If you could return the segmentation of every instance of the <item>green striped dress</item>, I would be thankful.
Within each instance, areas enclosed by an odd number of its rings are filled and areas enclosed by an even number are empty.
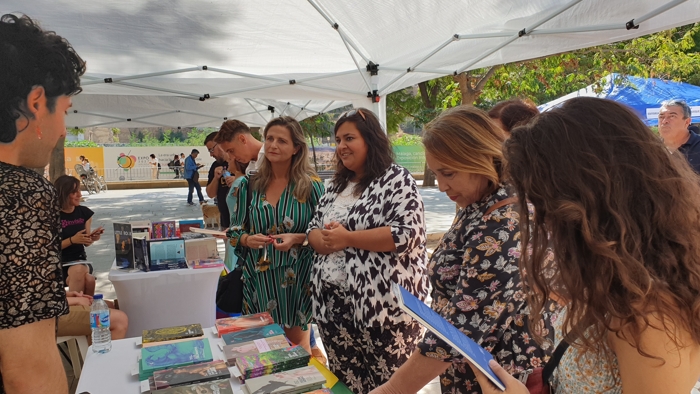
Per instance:
[[[242,246],[238,241],[243,234],[264,234],[305,233],[320,198],[324,192],[323,182],[318,178],[314,178],[312,184],[312,192],[308,201],[299,201],[293,196],[294,185],[290,184],[283,192],[277,205],[274,206],[266,201],[265,194],[252,190],[250,207],[246,207],[249,179],[244,179],[233,193],[237,199],[237,203],[231,213],[231,227],[228,234],[239,258],[238,265],[243,267],[244,295],[246,313],[257,313],[267,311],[271,314],[275,322],[285,327],[301,326],[305,330],[311,317],[310,275],[313,263],[313,248],[296,245],[287,252],[278,251],[271,244],[267,246],[268,261],[264,261],[264,249],[252,249]]]

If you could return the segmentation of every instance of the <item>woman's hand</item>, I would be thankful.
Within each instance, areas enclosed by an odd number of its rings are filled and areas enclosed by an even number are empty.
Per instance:
[[[284,252],[288,252],[294,245],[303,243],[303,239],[305,238],[305,234],[279,234],[271,236],[273,243],[273,247],[278,250]]]
[[[322,242],[325,247],[334,252],[342,250],[349,246],[350,246],[348,241],[350,236],[350,232],[344,226],[337,222],[332,222],[324,226],[326,227],[321,231],[322,235]]]
[[[484,394],[530,394],[530,392],[525,385],[511,375],[494,360],[490,360],[489,365],[499,379],[504,383],[506,390],[502,391],[498,388],[494,386],[492,382],[477,368],[470,363],[469,366],[471,367]]]
[[[89,234],[87,234],[87,230],[83,229],[71,237],[70,238],[71,243],[74,244],[81,244],[86,246],[90,246],[93,242],[93,240]]]
[[[88,297],[82,296],[67,296],[67,301],[69,306],[76,306],[80,305],[85,306],[91,306],[93,301],[92,297],[86,298]]]
[[[252,249],[260,249],[264,247],[268,244],[272,243],[272,239],[268,235],[258,234],[253,235],[249,235],[246,239],[244,245]]]
[[[90,239],[91,237],[92,242],[96,242],[96,241],[100,240],[101,236],[104,232],[104,228],[100,227],[98,228],[90,234]]]

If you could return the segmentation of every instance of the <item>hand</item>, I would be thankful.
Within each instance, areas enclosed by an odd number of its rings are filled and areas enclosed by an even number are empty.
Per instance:
[[[530,392],[525,385],[511,375],[494,360],[490,360],[489,365],[496,375],[503,382],[506,387],[506,391],[502,391],[493,385],[493,384],[480,370],[469,363],[470,368],[471,367],[484,394],[530,394]]]
[[[92,305],[92,298],[78,297],[67,297],[67,301],[69,306],[77,306],[79,305],[88,306],[88,307]]]
[[[90,234],[90,238],[91,238],[93,242],[100,240],[101,236],[104,232],[104,228],[100,227],[98,228]]]
[[[214,174],[214,178],[218,180],[223,174],[224,168],[221,166],[216,168]]]
[[[69,291],[65,293],[67,297],[81,297],[86,298],[91,300],[94,298],[90,295],[83,294],[83,293],[81,290],[80,292],[76,291]]]
[[[273,247],[277,250],[284,252],[288,252],[295,244],[300,244],[299,240],[300,236],[306,237],[304,234],[279,234],[277,235],[270,236],[273,242]]]
[[[337,222],[332,222],[332,223],[325,225],[323,230],[321,230],[322,236],[322,241],[324,246],[329,249],[333,251],[339,251],[344,249],[349,246],[348,240],[350,233],[344,226]]]
[[[235,181],[237,177],[238,176],[227,176],[229,177],[225,177],[224,179],[228,187],[231,187],[232,185]]]
[[[246,238],[245,242],[245,246],[246,246],[252,249],[260,249],[268,244],[272,243],[272,239],[268,235],[258,234],[254,234],[256,235],[251,235]]]
[[[88,246],[92,244],[93,242],[92,238],[87,234],[87,230],[83,229],[71,237],[70,238],[72,244],[80,244]]]

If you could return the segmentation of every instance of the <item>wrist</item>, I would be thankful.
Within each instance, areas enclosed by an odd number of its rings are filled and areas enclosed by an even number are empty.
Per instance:
[[[70,239],[68,239],[70,243],[70,245],[74,245],[73,240],[72,242],[72,237],[72,236],[68,238]]]
[[[247,240],[249,236],[247,235],[249,234],[242,234],[240,238],[240,244],[245,247],[248,247]]]

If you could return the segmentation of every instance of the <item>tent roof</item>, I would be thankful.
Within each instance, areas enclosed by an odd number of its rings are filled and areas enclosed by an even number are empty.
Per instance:
[[[601,81],[603,88],[598,93],[595,85],[591,85],[547,103],[539,106],[541,112],[557,106],[570,99],[577,97],[594,97],[605,98],[619,102],[631,108],[650,125],[658,125],[658,111],[664,101],[672,99],[682,99],[692,108],[692,123],[700,122],[700,87],[690,84],[672,81],[667,81],[655,78],[643,78],[631,76],[622,77],[614,73],[607,76]]]
[[[7,12],[23,12],[68,39],[88,64],[83,93],[73,99],[76,112],[66,117],[69,125],[83,127],[93,125],[133,126],[136,118],[180,109],[179,115],[150,116],[146,121],[171,126],[201,125],[218,127],[223,119],[259,109],[269,118],[266,105],[273,105],[278,115],[288,102],[304,108],[310,99],[316,112],[347,104],[370,106],[367,93],[376,90],[380,96],[426,80],[471,69],[533,58],[628,39],[700,20],[700,2],[680,0],[534,0],[524,1],[478,0],[339,1],[335,0],[243,0],[172,1],[125,0],[114,2],[71,0],[4,0],[2,9]],[[377,77],[371,78],[365,67],[371,62],[379,65]],[[256,114],[246,120],[263,122],[263,118]],[[186,110],[199,114],[188,118]],[[252,104],[241,99],[257,99]],[[302,112],[300,118],[313,113]]]

